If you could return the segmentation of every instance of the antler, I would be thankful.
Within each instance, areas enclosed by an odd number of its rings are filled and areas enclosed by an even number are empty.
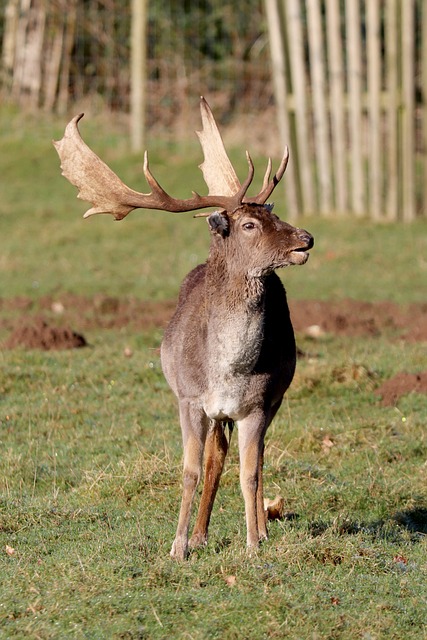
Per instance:
[[[193,211],[210,207],[220,207],[231,212],[244,202],[264,203],[284,173],[288,157],[286,152],[278,171],[272,180],[268,183],[271,167],[271,161],[267,169],[262,190],[253,200],[245,197],[246,192],[253,179],[254,169],[252,161],[248,153],[246,153],[249,167],[247,179],[241,185],[227,155],[219,132],[211,111],[206,101],[202,97],[201,108],[203,130],[198,133],[205,159],[201,166],[204,178],[209,190],[209,195],[203,197],[194,191],[191,198],[181,200],[173,198],[167,194],[154,177],[149,168],[147,151],[144,156],[144,173],[151,190],[148,194],[137,192],[125,185],[115,173],[86,145],[79,133],[78,124],[83,114],[74,117],[67,126],[62,140],[53,142],[60,158],[62,173],[71,183],[79,189],[78,198],[88,201],[94,205],[84,214],[85,218],[98,213],[110,213],[118,220],[122,219],[136,208],[154,209],[175,212]]]
[[[271,163],[271,159],[269,158],[266,171],[264,178],[262,190],[251,201],[258,204],[264,204],[267,200],[273,191],[276,186],[283,176],[287,167],[288,162],[289,158],[289,151],[286,145],[284,152],[284,154],[279,167],[277,171],[271,180],[269,180],[270,177],[272,164]]]

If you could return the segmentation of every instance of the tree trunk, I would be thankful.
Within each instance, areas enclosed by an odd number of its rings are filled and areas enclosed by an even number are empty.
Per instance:
[[[42,61],[46,16],[45,0],[21,0],[21,13],[17,27],[12,94],[20,104],[36,109],[39,104],[42,84]]]
[[[15,58],[17,30],[19,11],[19,0],[9,0],[5,9],[5,21],[3,41],[2,52],[2,63],[3,69],[8,75],[13,73]]]

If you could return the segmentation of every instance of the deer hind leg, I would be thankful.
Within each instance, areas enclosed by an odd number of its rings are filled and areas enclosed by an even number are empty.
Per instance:
[[[264,507],[263,482],[264,447],[264,443],[262,443],[258,464],[258,483],[256,497],[257,519],[259,540],[266,540],[268,537],[266,522],[266,515]]]
[[[264,453],[265,448],[263,439],[259,457],[258,472],[258,482],[256,502],[257,504],[257,518],[259,537],[259,541],[268,539],[267,522],[267,515],[264,508],[263,479]],[[266,424],[264,434],[281,405],[283,399],[281,399],[272,406],[266,419]]]
[[[183,560],[188,556],[188,535],[193,501],[196,490],[200,480],[204,448],[208,424],[208,419],[202,410],[196,408],[188,402],[180,402],[180,415],[184,452],[183,477],[183,487],[182,498],[176,534],[170,554],[174,559]]]
[[[189,545],[193,548],[206,545],[208,537],[208,528],[212,510],[219,484],[229,444],[226,437],[223,423],[216,421],[212,423],[207,436],[205,447],[205,471],[203,488],[197,518]]]
[[[267,534],[263,506],[262,483],[262,471],[265,427],[266,423],[265,416],[261,413],[256,413],[238,422],[238,435],[240,462],[240,482],[245,504],[245,508],[247,532],[247,547],[257,547],[260,539],[265,538]]]

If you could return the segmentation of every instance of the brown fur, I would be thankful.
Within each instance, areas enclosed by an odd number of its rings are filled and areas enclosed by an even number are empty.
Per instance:
[[[284,288],[274,269],[292,264],[303,264],[309,256],[304,252],[313,245],[312,237],[305,231],[293,227],[275,217],[269,206],[244,204],[230,215],[225,212],[213,213],[208,220],[212,234],[210,252],[206,263],[195,268],[183,282],[176,311],[165,333],[161,351],[162,364],[165,375],[178,400],[184,449],[183,494],[177,531],[170,555],[183,560],[188,554],[188,537],[192,503],[201,475],[203,454],[205,458],[204,487],[190,547],[206,544],[210,517],[228,447],[223,427],[230,421],[237,423],[241,471],[240,478],[245,504],[248,547],[255,547],[267,534],[264,515],[262,488],[262,473],[265,433],[280,405],[294,374],[296,355],[295,342]]]

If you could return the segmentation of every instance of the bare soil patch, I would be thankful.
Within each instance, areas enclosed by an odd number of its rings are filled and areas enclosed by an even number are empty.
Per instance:
[[[386,334],[392,338],[402,339],[409,342],[427,341],[427,303],[413,304],[403,307],[391,302],[380,302],[374,303],[357,301],[352,299],[346,299],[338,301],[291,301],[290,306],[293,323],[296,331],[305,332],[311,327],[318,326],[322,332],[346,336],[360,336],[364,335],[377,336]]]
[[[49,350],[59,350],[85,347],[87,343],[83,335],[77,333],[68,327],[60,327],[50,326],[47,322],[40,318],[34,318],[30,322],[25,321],[18,323],[4,344],[4,348],[11,349],[18,348]]]
[[[3,344],[3,348],[50,349],[67,349],[83,347],[88,344],[82,332],[97,329],[117,329],[130,325],[133,330],[142,332],[155,328],[164,329],[173,312],[176,301],[145,301],[130,297],[113,297],[102,295],[88,297],[66,294],[58,297],[46,296],[34,301],[26,298],[0,299],[0,329],[8,331],[9,336]],[[409,342],[427,342],[427,303],[413,304],[403,307],[390,302],[371,303],[347,299],[338,301],[289,301],[295,332],[317,337],[327,334],[343,336],[385,336],[391,340],[403,340]],[[394,405],[402,395],[412,392],[427,394],[427,372],[417,373],[402,372],[385,382],[377,391],[383,405]]]
[[[417,373],[409,373],[401,372],[383,383],[375,392],[381,399],[381,404],[384,406],[395,406],[400,398],[401,397],[412,392],[423,394],[427,394],[427,371]]]

